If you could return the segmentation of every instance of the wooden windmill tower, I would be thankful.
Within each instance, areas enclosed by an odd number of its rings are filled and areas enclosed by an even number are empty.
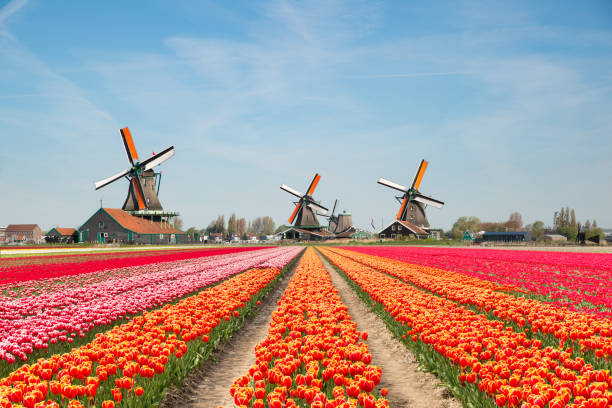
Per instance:
[[[141,162],[140,161],[129,129],[126,127],[120,130],[120,131],[127,156],[130,163],[131,167],[124,170],[112,176],[95,183],[95,189],[97,190],[110,184],[124,177],[129,181],[129,187],[128,194],[124,203],[122,209],[130,214],[154,221],[169,221],[179,214],[176,212],[164,211],[158,197],[161,173],[157,173],[152,169],[159,165],[172,157],[175,153],[173,145],[167,148],[161,152],[152,156]]]
[[[334,205],[330,214],[322,213],[317,212],[317,216],[318,215],[328,218],[328,231],[336,235],[347,233],[352,233],[356,230],[352,222],[352,215],[344,210],[341,214],[336,214],[336,209],[338,202],[336,198]]]
[[[289,218],[288,222],[297,228],[308,229],[313,229],[317,230],[321,228],[317,218],[316,210],[323,210],[327,213],[328,209],[314,200],[313,195],[315,189],[321,177],[319,174],[316,173],[305,194],[303,194],[296,190],[284,184],[279,188],[293,195],[299,199],[295,204],[296,204],[294,211]]]
[[[333,233],[336,233],[338,229],[338,217],[335,213],[338,201],[337,198],[334,203],[334,205],[330,214],[328,215],[325,213],[318,213],[316,214],[327,218],[328,218],[328,230]]]
[[[441,208],[444,204],[444,202],[422,195],[419,191],[420,184],[428,164],[423,158],[410,188],[404,186],[382,178],[378,179],[378,183],[402,192],[402,195],[396,198],[401,204],[400,208],[397,214],[396,219],[400,221],[406,221],[422,229],[428,230],[430,225],[427,219],[425,211],[426,205],[430,205],[437,208]]]

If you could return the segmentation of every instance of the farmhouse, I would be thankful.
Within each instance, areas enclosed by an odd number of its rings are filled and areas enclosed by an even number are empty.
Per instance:
[[[45,236],[45,240],[48,242],[52,242],[71,243],[78,242],[78,232],[73,228],[67,228],[55,227],[50,230]]]
[[[384,228],[380,231],[379,236],[382,239],[388,238],[392,239],[396,239],[400,237],[413,237],[421,239],[426,239],[430,234],[423,229],[415,225],[408,221],[404,221],[396,219],[390,224]]]
[[[105,208],[99,208],[79,229],[79,242],[91,242],[110,243],[115,242],[145,244],[166,244],[183,243],[188,241],[189,237],[186,233],[179,230],[167,223],[158,222],[145,219],[131,215],[121,209]]]
[[[43,242],[43,238],[41,228],[36,224],[11,224],[6,227],[5,235],[6,233],[6,240],[10,243],[20,242],[27,243],[31,243],[38,244]]]
[[[6,232],[6,227],[0,227],[0,244],[3,243],[5,243],[7,241]]]

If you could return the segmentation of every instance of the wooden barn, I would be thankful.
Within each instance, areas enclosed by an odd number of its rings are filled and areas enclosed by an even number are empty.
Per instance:
[[[127,212],[120,209],[108,208],[99,208],[79,229],[79,242],[120,243],[147,244],[166,244],[187,243],[190,239],[188,234],[175,228],[169,224],[165,223],[148,220],[128,214]]]
[[[424,239],[429,237],[429,233],[423,229],[415,225],[408,221],[404,221],[396,219],[390,224],[381,230],[378,236],[382,239],[397,239],[401,237]]]
[[[46,242],[69,243],[73,243],[78,242],[78,232],[73,228],[69,228],[53,227],[45,236]]]

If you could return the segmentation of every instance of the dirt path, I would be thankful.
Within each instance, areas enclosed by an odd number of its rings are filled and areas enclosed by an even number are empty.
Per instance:
[[[368,308],[344,279],[325,259],[321,257],[323,262],[340,294],[343,303],[348,307],[348,311],[360,331],[366,331],[368,335],[367,343],[373,358],[372,364],[382,367],[382,380],[381,384],[389,389],[389,399],[391,407],[398,408],[434,408],[438,407],[459,408],[463,405],[455,398],[446,387],[442,386],[436,376],[418,370],[418,363],[412,353],[393,336],[381,319]]]
[[[278,301],[284,292],[295,270],[299,260],[277,285],[275,289],[266,297],[254,319],[246,323],[239,331],[235,333],[227,343],[214,353],[212,357],[199,369],[189,374],[180,390],[173,388],[169,390],[161,404],[161,408],[179,407],[184,408],[214,408],[219,407],[230,408],[235,406],[233,399],[229,393],[230,387],[237,378],[247,373],[249,368],[255,363],[254,347],[267,336],[272,313],[276,310]]]

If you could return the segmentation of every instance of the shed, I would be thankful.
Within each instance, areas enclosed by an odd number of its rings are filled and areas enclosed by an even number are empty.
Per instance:
[[[355,240],[370,239],[372,238],[373,234],[365,230],[362,229],[358,231],[351,234],[350,237],[350,238]]]
[[[564,236],[559,234],[546,234],[542,236],[542,239],[545,240],[555,242],[563,242],[567,241],[567,237]]]
[[[531,236],[529,232],[525,231],[509,231],[505,232],[485,232],[482,236],[482,242],[504,242],[511,243],[526,242],[531,241]]]

